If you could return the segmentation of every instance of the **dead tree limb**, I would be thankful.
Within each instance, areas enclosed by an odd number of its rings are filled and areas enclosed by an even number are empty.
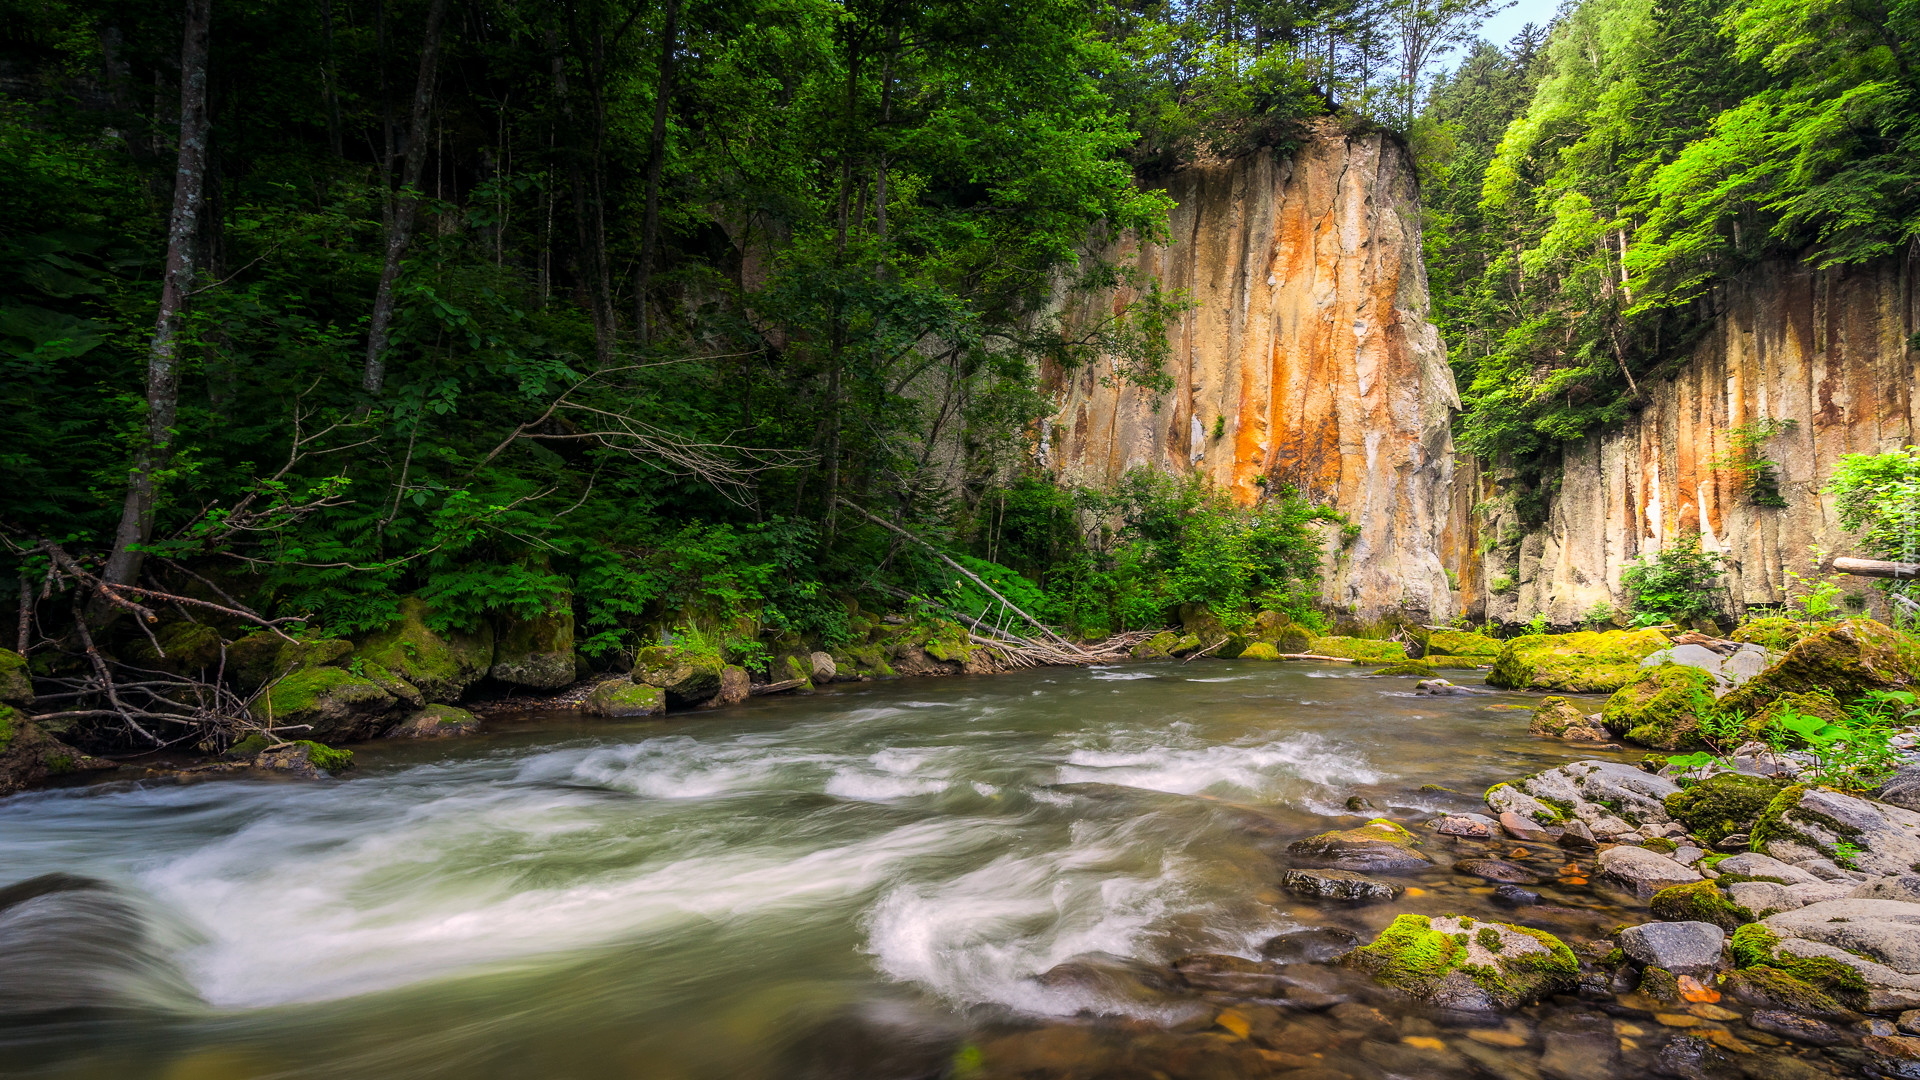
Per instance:
[[[1833,572],[1854,576],[1901,579],[1920,578],[1920,563],[1908,563],[1841,557],[1832,559],[1831,565]]]

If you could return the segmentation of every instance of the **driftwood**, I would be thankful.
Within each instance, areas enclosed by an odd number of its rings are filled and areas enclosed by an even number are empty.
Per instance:
[[[807,679],[790,679],[783,681],[752,685],[749,689],[750,696],[758,696],[779,693],[792,690],[807,684]]]
[[[1833,572],[1855,576],[1904,579],[1920,578],[1920,563],[1908,563],[1840,557],[1832,560],[1831,565]]]

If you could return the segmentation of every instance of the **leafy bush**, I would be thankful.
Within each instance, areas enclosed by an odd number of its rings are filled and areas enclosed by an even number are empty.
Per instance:
[[[1665,621],[1683,621],[1712,614],[1718,607],[1715,595],[1722,570],[1721,555],[1703,550],[1697,533],[1627,566],[1622,576],[1622,583],[1631,594],[1636,626]]]

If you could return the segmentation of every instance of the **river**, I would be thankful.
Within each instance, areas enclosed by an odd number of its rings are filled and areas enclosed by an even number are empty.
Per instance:
[[[668,1078],[909,1077],[977,1063],[979,1040],[1081,1014],[1103,1014],[1115,1036],[1194,1024],[1178,1002],[1108,992],[1098,981],[1036,977],[1087,953],[1161,964],[1194,951],[1255,956],[1262,942],[1292,928],[1338,922],[1364,934],[1401,912],[1484,909],[1489,890],[1437,872],[1423,897],[1331,913],[1279,891],[1276,855],[1288,840],[1357,819],[1345,804],[1356,796],[1409,825],[1447,809],[1472,809],[1485,785],[1592,753],[1527,735],[1523,695],[1415,696],[1411,678],[1368,678],[1353,667],[1211,661],[864,684],[645,722],[588,721],[565,713],[512,718],[469,740],[364,745],[344,782],[218,781],[54,790],[0,801],[0,886],[52,872],[86,876],[111,887],[23,977],[21,954],[0,963],[0,996],[107,977],[138,1009],[56,1016],[0,1028],[0,1073],[65,1078]]]

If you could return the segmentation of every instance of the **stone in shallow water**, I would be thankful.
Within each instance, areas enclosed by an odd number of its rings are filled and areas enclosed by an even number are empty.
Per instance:
[[[1391,900],[1401,891],[1399,887],[1346,870],[1296,870],[1286,873],[1283,883],[1288,890],[1297,894],[1316,898],[1357,902],[1373,902]]]
[[[1376,818],[1359,827],[1342,830],[1333,830],[1295,841],[1288,846],[1288,853],[1301,862],[1318,867],[1363,872],[1404,872],[1431,868],[1432,860],[1417,850],[1418,839],[1402,827],[1386,819]]]
[[[1503,884],[1496,888],[1493,895],[1495,900],[1512,906],[1531,906],[1540,904],[1540,894],[1520,887],[1514,884]]]
[[[1552,834],[1525,817],[1511,811],[1502,811],[1499,817],[1499,823],[1505,831],[1516,839],[1532,842],[1549,843],[1554,839]]]
[[[1172,967],[1184,983],[1194,989],[1249,996],[1274,996],[1281,987],[1272,964],[1232,955],[1201,953],[1184,956],[1174,961]]]
[[[1749,1017],[1748,1024],[1755,1029],[1780,1035],[1799,1041],[1823,1046],[1834,1045],[1844,1041],[1844,1036],[1832,1026],[1819,1020],[1782,1010],[1758,1010]]]
[[[1481,858],[1462,860],[1454,864],[1454,870],[1491,881],[1515,884],[1537,884],[1543,879],[1525,867],[1499,859]]]
[[[1655,922],[1627,928],[1619,934],[1620,947],[1630,958],[1644,965],[1662,968],[1675,974],[1700,975],[1710,973],[1721,966],[1726,932],[1719,926],[1705,922]]]
[[[1409,914],[1401,915],[1370,944],[1349,954],[1343,962],[1374,976],[1380,982],[1441,1008],[1481,1011],[1513,1009],[1548,994],[1571,988],[1578,976],[1578,964],[1570,950],[1556,938],[1541,931],[1458,916],[1429,917]]]
[[[1495,838],[1499,836],[1499,823],[1494,819],[1485,815],[1470,813],[1448,815],[1437,820],[1432,826],[1436,832],[1444,835],[1480,839]]]
[[[1344,929],[1327,927],[1307,929],[1270,939],[1262,946],[1261,953],[1267,959],[1278,964],[1323,963],[1332,960],[1360,945],[1358,936]]]
[[[1862,1048],[1867,1051],[1874,1065],[1881,1075],[1906,1080],[1920,1080],[1920,1038],[1901,1036],[1886,1036],[1872,1035],[1862,1039]]]

